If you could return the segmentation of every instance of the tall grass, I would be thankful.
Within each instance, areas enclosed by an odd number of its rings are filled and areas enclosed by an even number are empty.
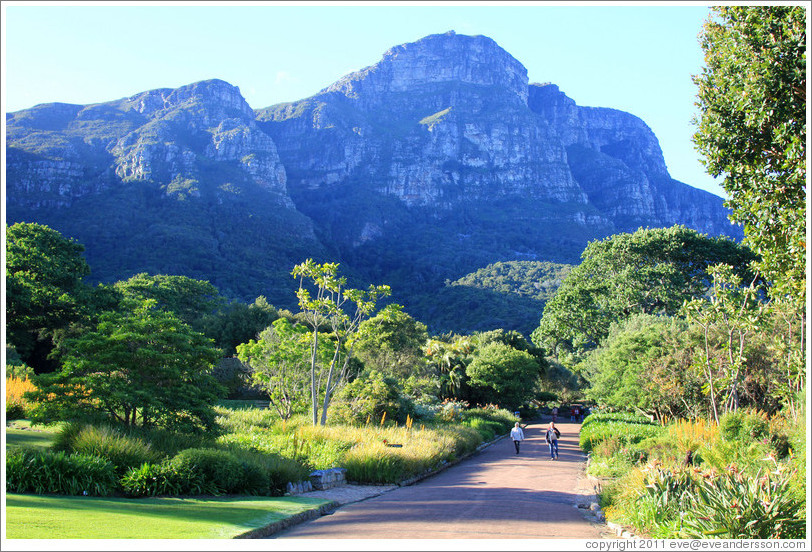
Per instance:
[[[151,445],[140,438],[128,436],[117,431],[109,425],[101,425],[97,426],[74,423],[66,425],[58,435],[53,450],[60,450],[72,453],[80,453],[103,458],[109,461],[115,466],[116,472],[120,477],[130,468],[139,466],[145,463],[157,462],[162,457],[161,453],[152,449]]]
[[[347,479],[361,483],[394,483],[429,471],[444,463],[474,451],[479,444],[509,430],[517,419],[507,410],[485,409],[473,409],[458,413],[453,422],[441,422],[417,425],[409,418],[405,426],[398,426],[384,417],[379,420],[369,419],[362,425],[336,424],[315,427],[304,417],[295,417],[285,421],[274,421],[273,415],[265,411],[237,410],[218,408],[218,421],[227,432],[218,439],[218,444],[231,448],[264,453],[275,453],[303,464],[312,469],[343,467],[347,469]]]

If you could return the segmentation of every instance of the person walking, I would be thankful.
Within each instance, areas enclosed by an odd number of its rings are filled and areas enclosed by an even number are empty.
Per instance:
[[[520,450],[520,445],[521,441],[525,438],[521,427],[519,422],[516,422],[510,433],[511,438],[514,442],[516,454],[519,454]]]
[[[549,447],[551,456],[551,460],[557,459],[559,455],[558,450],[558,439],[560,436],[560,432],[555,426],[554,422],[550,422],[549,426],[546,432],[545,437]]]
[[[552,420],[553,422],[557,421],[558,412],[558,408],[556,405],[552,410]]]

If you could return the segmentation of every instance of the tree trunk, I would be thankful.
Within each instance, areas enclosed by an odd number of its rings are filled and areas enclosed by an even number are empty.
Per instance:
[[[339,355],[341,344],[341,340],[336,340],[336,347],[333,358],[331,362],[326,384],[321,416],[321,424],[322,426],[326,425],[327,414],[333,389],[332,388],[332,381],[336,364]]]
[[[318,396],[316,380],[316,368],[318,344],[318,327],[314,327],[314,335],[311,354],[311,392],[312,414],[312,422],[314,426],[318,424]]]

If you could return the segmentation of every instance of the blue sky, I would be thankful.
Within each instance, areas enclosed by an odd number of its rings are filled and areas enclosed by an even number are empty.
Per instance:
[[[71,4],[3,1],[3,111],[11,112],[48,102],[87,104],[112,100],[155,88],[169,88],[217,77],[239,87],[251,107],[260,108],[313,95],[342,76],[377,62],[389,47],[451,30],[464,34],[489,36],[527,68],[530,82],[553,82],[579,105],[617,108],[641,117],[659,138],[669,170],[674,178],[724,197],[718,182],[706,174],[691,141],[696,88],[690,78],[701,71],[703,60],[697,37],[710,9],[699,3],[627,3],[459,2],[373,3],[301,2],[273,3],[251,2],[221,4],[128,2]]]

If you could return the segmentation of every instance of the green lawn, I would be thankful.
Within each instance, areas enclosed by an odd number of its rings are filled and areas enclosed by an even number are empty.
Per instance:
[[[41,448],[45,449],[50,447],[55,437],[55,433],[59,430],[58,426],[48,426],[32,425],[28,420],[16,420],[8,423],[5,429],[7,447],[26,446]]]
[[[242,534],[326,503],[326,501],[299,497],[272,498],[266,497],[160,498],[136,499],[24,495],[20,494],[6,494],[6,535],[8,539],[230,539]]]

